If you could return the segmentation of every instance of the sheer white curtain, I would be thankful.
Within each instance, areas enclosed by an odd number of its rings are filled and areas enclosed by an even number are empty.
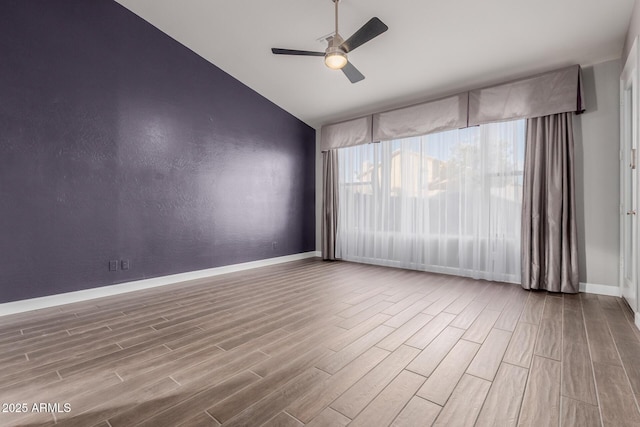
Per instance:
[[[339,149],[339,165],[338,220],[336,255],[342,259],[368,263],[447,273],[485,279],[520,283],[520,233],[525,131],[525,120],[485,125],[423,136]]]

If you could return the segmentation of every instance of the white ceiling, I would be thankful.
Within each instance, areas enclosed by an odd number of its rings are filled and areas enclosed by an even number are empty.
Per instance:
[[[327,0],[115,0],[284,109],[314,127],[330,122],[382,110],[571,64],[587,65],[620,57],[634,0],[341,0],[340,5],[340,33],[346,38],[372,17],[377,16],[390,27],[388,31],[350,54],[349,59],[367,78],[352,85],[341,72],[327,69],[319,57],[274,56],[270,51],[271,47],[324,51],[325,45],[317,40],[333,31],[333,1]]]

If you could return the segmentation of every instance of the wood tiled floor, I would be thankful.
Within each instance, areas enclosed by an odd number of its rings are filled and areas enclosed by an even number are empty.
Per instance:
[[[424,426],[429,425],[476,426],[640,426],[640,332],[632,325],[632,314],[620,298],[585,295],[562,295],[524,291],[519,286],[342,262],[330,263],[306,260],[23,314],[0,317],[0,403],[27,403],[28,413],[0,413],[0,425],[147,426]],[[70,413],[31,412],[33,403],[70,403]]]

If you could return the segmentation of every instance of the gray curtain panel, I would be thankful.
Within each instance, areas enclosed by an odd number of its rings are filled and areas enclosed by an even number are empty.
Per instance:
[[[323,196],[321,229],[322,251],[323,260],[335,260],[336,237],[338,213],[338,154],[336,150],[323,151]]]
[[[577,231],[575,212],[574,157],[574,144],[571,112],[527,119],[527,134],[525,154],[522,218],[522,286],[526,289],[540,289],[554,292],[575,293],[579,291]]]

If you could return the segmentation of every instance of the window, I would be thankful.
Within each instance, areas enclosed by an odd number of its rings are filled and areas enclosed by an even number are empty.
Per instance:
[[[484,125],[429,135],[339,149],[339,175],[337,255],[343,259],[385,265],[456,274],[485,279],[518,282],[520,277],[520,228],[524,158],[525,120]]]

